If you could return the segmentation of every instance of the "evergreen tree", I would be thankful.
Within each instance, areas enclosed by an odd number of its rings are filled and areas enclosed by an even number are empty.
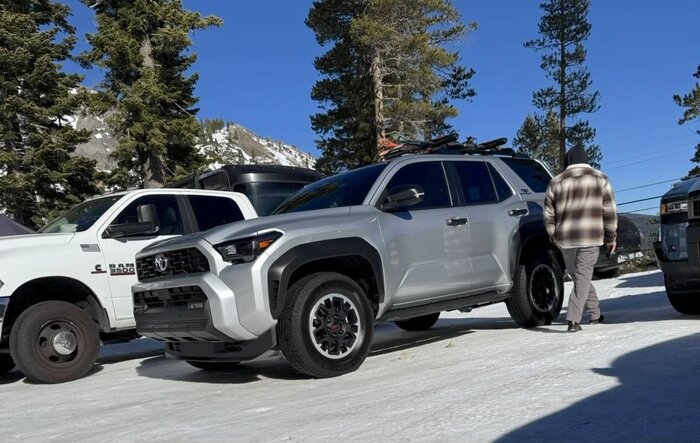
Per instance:
[[[114,184],[125,188],[134,186],[157,187],[176,176],[190,174],[204,167],[204,158],[194,148],[202,127],[196,119],[194,87],[199,77],[196,73],[190,75],[186,72],[196,60],[196,55],[187,52],[191,45],[190,32],[221,24],[220,19],[212,16],[203,17],[197,13],[184,9],[181,0],[135,0],[126,2],[118,0],[82,0],[96,10],[97,32],[86,36],[92,48],[80,56],[85,67],[96,66],[106,71],[102,93],[95,96],[93,109],[103,112],[112,108],[117,109],[109,123],[118,138],[118,146],[113,155],[118,166],[112,177]]]
[[[76,115],[85,97],[79,89],[82,76],[63,73],[60,64],[69,58],[75,43],[75,30],[68,22],[70,11],[68,6],[49,0],[19,1],[0,0],[0,135],[0,205],[20,223],[35,228],[45,223],[47,219],[90,196],[100,192],[96,178],[95,162],[84,158],[71,156],[77,144],[88,141],[89,131],[73,129],[67,117]]]
[[[551,110],[544,118],[534,115],[528,115],[513,141],[513,145],[519,151],[544,162],[549,166],[552,171],[558,171],[561,169],[559,155],[559,138],[560,130],[559,121],[556,114]]]
[[[692,91],[684,96],[676,95],[673,97],[675,102],[680,106],[684,108],[683,116],[679,119],[678,123],[681,124],[696,120],[700,120],[700,82],[697,82]],[[697,144],[695,153],[691,161],[697,164],[688,173],[689,176],[693,176],[700,175],[700,162],[700,143]],[[700,80],[700,65],[698,65],[697,71],[692,75]],[[695,131],[700,135],[700,130]]]
[[[526,42],[525,47],[543,52],[541,68],[546,72],[547,78],[554,81],[555,85],[540,89],[533,94],[533,102],[536,107],[546,112],[554,111],[559,121],[558,148],[558,172],[564,164],[567,147],[580,146],[585,147],[594,166],[599,167],[602,156],[599,147],[593,143],[595,132],[587,120],[576,118],[580,113],[592,113],[599,109],[599,92],[589,90],[592,84],[590,74],[585,66],[586,51],[582,43],[589,37],[591,26],[587,19],[590,0],[549,0],[539,5],[544,12],[538,26],[540,38]]]
[[[333,173],[345,168],[353,168],[376,160],[378,146],[387,133],[397,131],[414,138],[430,138],[448,130],[447,120],[458,113],[450,100],[469,98],[475,94],[468,83],[474,72],[460,65],[457,53],[444,48],[460,38],[476,25],[466,26],[460,23],[459,13],[448,0],[319,0],[314,2],[306,21],[307,25],[314,30],[318,43],[331,48],[315,60],[314,65],[323,76],[312,88],[312,98],[320,102],[323,111],[311,117],[312,127],[321,136],[317,143],[323,153],[315,167],[325,173]]]
[[[397,132],[415,139],[429,139],[447,130],[449,126],[445,121],[457,115],[457,109],[449,102],[454,99],[471,98],[475,93],[468,83],[475,71],[459,65],[459,53],[446,50],[447,46],[463,38],[467,31],[476,29],[476,24],[464,25],[461,21],[461,16],[450,0],[369,0],[366,10],[352,21],[351,27],[352,35],[370,58],[370,69],[374,100],[374,122],[378,146],[388,132]]]

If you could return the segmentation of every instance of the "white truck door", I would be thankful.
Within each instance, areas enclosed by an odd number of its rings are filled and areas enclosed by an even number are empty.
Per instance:
[[[137,252],[157,240],[163,240],[187,233],[182,215],[183,211],[177,195],[173,194],[152,194],[138,197],[128,204],[109,224],[119,224],[137,222],[137,209],[139,205],[153,204],[156,208],[160,227],[157,235],[137,235],[119,238],[106,238],[100,233],[100,243],[105,259],[110,288],[116,319],[115,326],[121,328],[134,326],[131,286],[137,282],[135,262],[135,256]]]

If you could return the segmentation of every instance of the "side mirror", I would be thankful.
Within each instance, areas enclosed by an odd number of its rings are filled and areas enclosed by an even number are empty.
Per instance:
[[[384,202],[381,207],[383,211],[388,211],[405,208],[412,206],[419,203],[423,200],[424,192],[422,188],[418,185],[406,185],[393,188],[389,191]]]
[[[108,227],[103,234],[103,238],[120,238],[138,235],[155,235],[159,230],[159,223],[156,206],[151,204],[137,206],[137,214],[138,220],[137,222],[118,224],[113,224]]]

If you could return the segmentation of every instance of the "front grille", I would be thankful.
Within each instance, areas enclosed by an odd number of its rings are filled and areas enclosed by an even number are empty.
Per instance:
[[[137,310],[143,311],[156,308],[179,307],[188,307],[189,303],[196,302],[203,302],[207,300],[206,296],[199,286],[187,286],[185,287],[180,287],[139,292],[134,293],[134,305]]]
[[[696,218],[700,218],[700,199],[696,200],[692,200],[691,203],[691,210],[689,211],[690,217],[690,218],[694,219]]]
[[[200,272],[206,272],[210,271],[209,262],[202,252],[195,248],[189,248],[180,250],[170,251],[140,258],[136,260],[138,278],[142,281],[172,275],[184,274]],[[156,265],[158,260],[162,266],[165,262],[165,269],[163,270]]]

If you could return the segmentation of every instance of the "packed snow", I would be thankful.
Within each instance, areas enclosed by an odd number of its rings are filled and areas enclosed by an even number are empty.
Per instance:
[[[60,385],[37,385],[26,382],[17,370],[0,378],[0,438],[4,441],[142,441],[458,441],[541,442],[698,441],[700,403],[700,336],[696,317],[679,315],[669,306],[660,271],[624,275],[618,279],[594,281],[608,324],[584,325],[581,333],[565,333],[565,311],[553,325],[532,329],[518,328],[510,319],[503,303],[465,313],[445,312],[433,330],[419,333],[403,332],[392,324],[379,324],[371,354],[357,372],[331,379],[310,379],[296,374],[279,353],[273,351],[228,373],[208,373],[162,356],[159,344],[146,339],[105,347],[94,371],[84,379]]]

